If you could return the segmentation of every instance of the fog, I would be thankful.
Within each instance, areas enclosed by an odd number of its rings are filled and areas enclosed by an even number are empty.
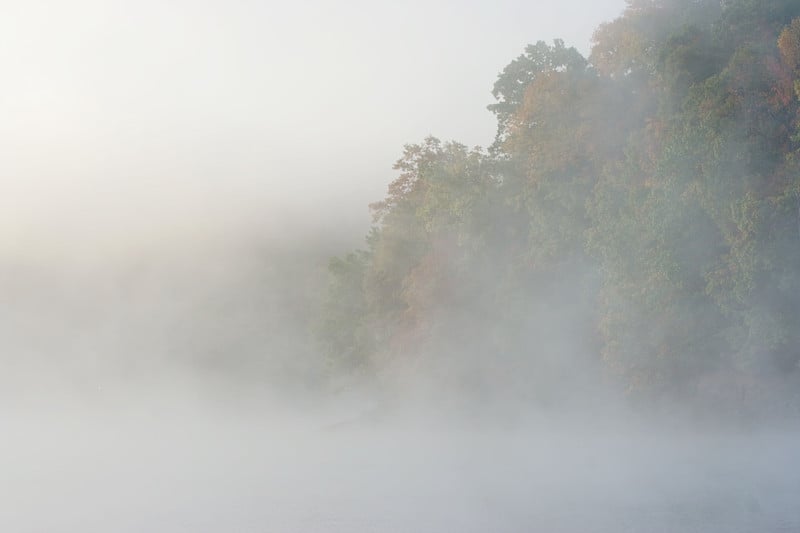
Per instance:
[[[137,249],[143,242],[228,237],[228,233],[285,234],[287,225],[329,235],[332,219],[337,231],[360,236],[369,222],[366,204],[381,197],[392,176],[391,167],[402,145],[433,133],[487,146],[491,139],[494,119],[485,110],[493,77],[530,39],[565,35],[587,50],[594,25],[620,12],[622,1],[592,4],[516,3],[465,5],[453,2],[414,2],[401,5],[367,2],[285,4],[274,2],[60,2],[40,1],[2,3],[0,60],[4,63],[0,163],[3,170],[0,218],[2,251],[20,255],[52,250],[80,246],[80,254]],[[576,26],[572,15],[579,7],[586,17]]]
[[[498,119],[486,110],[497,74],[531,42],[562,38],[588,57],[593,29],[623,12],[625,2],[365,2],[141,1],[10,1],[0,4],[0,61],[4,66],[0,113],[0,532],[130,532],[609,531],[797,531],[800,526],[800,434],[796,415],[796,373],[779,382],[780,416],[759,416],[739,407],[739,388],[716,399],[727,407],[671,400],[640,404],[595,352],[597,334],[584,335],[576,325],[596,320],[594,294],[601,285],[595,266],[577,262],[551,275],[535,302],[513,300],[506,306],[519,316],[513,325],[491,316],[490,295],[459,308],[418,280],[403,281],[414,311],[436,317],[427,344],[405,339],[348,367],[319,347],[320,314],[331,285],[331,258],[362,246],[371,224],[369,204],[384,197],[403,145],[433,134],[484,147],[493,143]],[[442,260],[441,272],[469,287],[493,287],[507,267],[503,239],[490,244],[492,260],[467,274]],[[529,346],[541,357],[527,360],[514,349]],[[367,323],[382,341],[383,323]],[[504,360],[495,347],[510,346]]]
[[[16,418],[5,415],[3,444],[2,525],[8,531],[297,531],[531,531],[794,531],[797,524],[800,481],[796,467],[797,436],[776,431],[756,434],[683,432],[672,429],[637,431],[630,425],[589,424],[568,429],[540,424],[535,430],[503,430],[469,427],[443,429],[441,422],[410,426],[396,420],[385,426],[330,429],[306,419],[233,415],[205,408],[200,416],[196,405],[177,408],[160,406],[121,415],[120,411],[84,413],[78,418],[17,413]]]

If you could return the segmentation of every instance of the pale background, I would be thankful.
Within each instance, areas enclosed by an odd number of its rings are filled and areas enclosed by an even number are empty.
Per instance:
[[[135,253],[145,247],[243,236],[294,238],[297,232],[361,236],[370,221],[366,204],[382,197],[404,143],[420,141],[429,134],[474,145],[489,145],[495,130],[493,116],[484,108],[493,101],[490,91],[497,74],[531,42],[559,37],[588,54],[593,28],[621,13],[624,0],[492,1],[411,0],[406,2],[346,1],[273,2],[205,0],[70,1],[4,0],[0,2],[0,118],[0,256],[57,258]]]

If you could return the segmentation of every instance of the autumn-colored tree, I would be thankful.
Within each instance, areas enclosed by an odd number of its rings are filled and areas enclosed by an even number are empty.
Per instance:
[[[615,375],[621,388],[649,398],[690,397],[726,379],[751,384],[767,375],[797,375],[800,352],[800,172],[800,4],[791,0],[631,0],[621,17],[598,28],[588,60],[559,40],[529,46],[498,75],[493,91],[498,133],[489,153],[433,138],[406,147],[385,199],[372,205],[375,222],[365,250],[331,262],[331,283],[320,335],[328,354],[343,367],[381,369],[398,360],[426,361],[419,371],[436,367],[456,385],[482,390],[513,390],[535,402],[567,401],[561,393],[577,378],[599,381],[601,375]],[[711,403],[727,396],[709,394]]]

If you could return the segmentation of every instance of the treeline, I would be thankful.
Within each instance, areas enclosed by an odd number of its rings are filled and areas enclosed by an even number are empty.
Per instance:
[[[493,90],[498,128],[495,142],[487,151],[433,138],[406,147],[385,199],[370,206],[375,220],[364,249],[330,261],[330,286],[317,334],[333,370],[381,376],[403,367],[428,375],[440,385],[479,394],[501,391],[547,404],[567,401],[582,384],[604,382],[642,398],[693,398],[733,409],[797,405],[798,390],[782,384],[796,375],[800,358],[800,121],[800,1],[787,0],[630,0],[623,16],[598,28],[589,58],[559,41],[530,45],[500,73]]]

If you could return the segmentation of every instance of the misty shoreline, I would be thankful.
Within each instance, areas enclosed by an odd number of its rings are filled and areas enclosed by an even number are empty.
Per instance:
[[[454,532],[741,533],[800,532],[800,3],[796,0],[625,0],[541,2],[294,2],[9,0],[0,17],[5,73],[0,148],[0,533],[283,533]]]

